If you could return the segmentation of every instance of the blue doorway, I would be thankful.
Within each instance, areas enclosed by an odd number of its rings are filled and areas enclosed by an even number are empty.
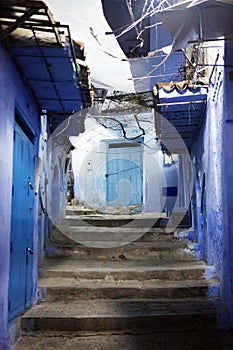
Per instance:
[[[9,321],[32,304],[32,279],[33,257],[33,227],[34,205],[34,168],[35,164],[34,145],[17,123],[15,123],[14,134],[13,157],[12,199],[11,218],[11,231],[10,254],[10,271],[9,278],[8,301],[8,317]]]
[[[135,141],[133,142],[113,142],[108,144],[106,175],[106,189],[107,205],[112,206],[141,206],[143,203],[143,149],[141,141]]]

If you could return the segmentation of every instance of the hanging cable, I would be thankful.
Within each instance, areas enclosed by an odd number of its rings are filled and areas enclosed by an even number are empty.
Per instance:
[[[132,78],[132,80],[138,80],[139,82],[143,80],[144,79],[151,78],[151,74],[163,64],[164,64],[171,54],[170,52],[169,54],[167,54],[163,60],[150,71],[144,76],[135,78]]]
[[[191,123],[191,109],[192,107],[195,112],[195,107],[193,103],[190,103],[188,107],[188,114],[189,126]]]

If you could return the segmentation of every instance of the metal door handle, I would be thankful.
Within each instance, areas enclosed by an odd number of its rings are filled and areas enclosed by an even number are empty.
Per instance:
[[[32,249],[28,247],[27,250],[32,256],[34,253],[33,249]]]
[[[35,189],[34,188],[31,181],[28,181],[28,184],[31,190]]]

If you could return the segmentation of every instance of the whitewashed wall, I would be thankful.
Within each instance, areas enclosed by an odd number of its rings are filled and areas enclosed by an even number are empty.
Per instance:
[[[109,130],[97,124],[92,120],[88,120],[86,126],[86,132],[75,139],[71,139],[76,148],[72,153],[72,158],[75,183],[75,197],[82,203],[90,207],[99,208],[106,206],[106,172],[107,142],[103,141],[117,139],[116,135]],[[154,141],[154,136],[148,133],[144,136],[143,169],[143,212],[161,212],[164,205],[164,199],[161,194],[161,188],[166,185],[165,175],[163,165],[163,154],[156,145]],[[121,139],[124,143],[126,139]]]

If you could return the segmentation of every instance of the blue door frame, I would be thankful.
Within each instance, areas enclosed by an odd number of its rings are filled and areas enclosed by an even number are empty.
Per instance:
[[[131,142],[109,142],[107,155],[106,178],[106,193],[107,205],[112,206],[141,206],[143,203],[143,153],[142,140]]]
[[[13,161],[12,201],[11,218],[11,231],[10,254],[10,271],[9,278],[8,301],[8,317],[9,321],[32,304],[32,287],[33,247],[33,233],[34,199],[34,191],[33,187],[35,162],[34,147],[32,143],[19,126],[15,123],[14,134]]]

